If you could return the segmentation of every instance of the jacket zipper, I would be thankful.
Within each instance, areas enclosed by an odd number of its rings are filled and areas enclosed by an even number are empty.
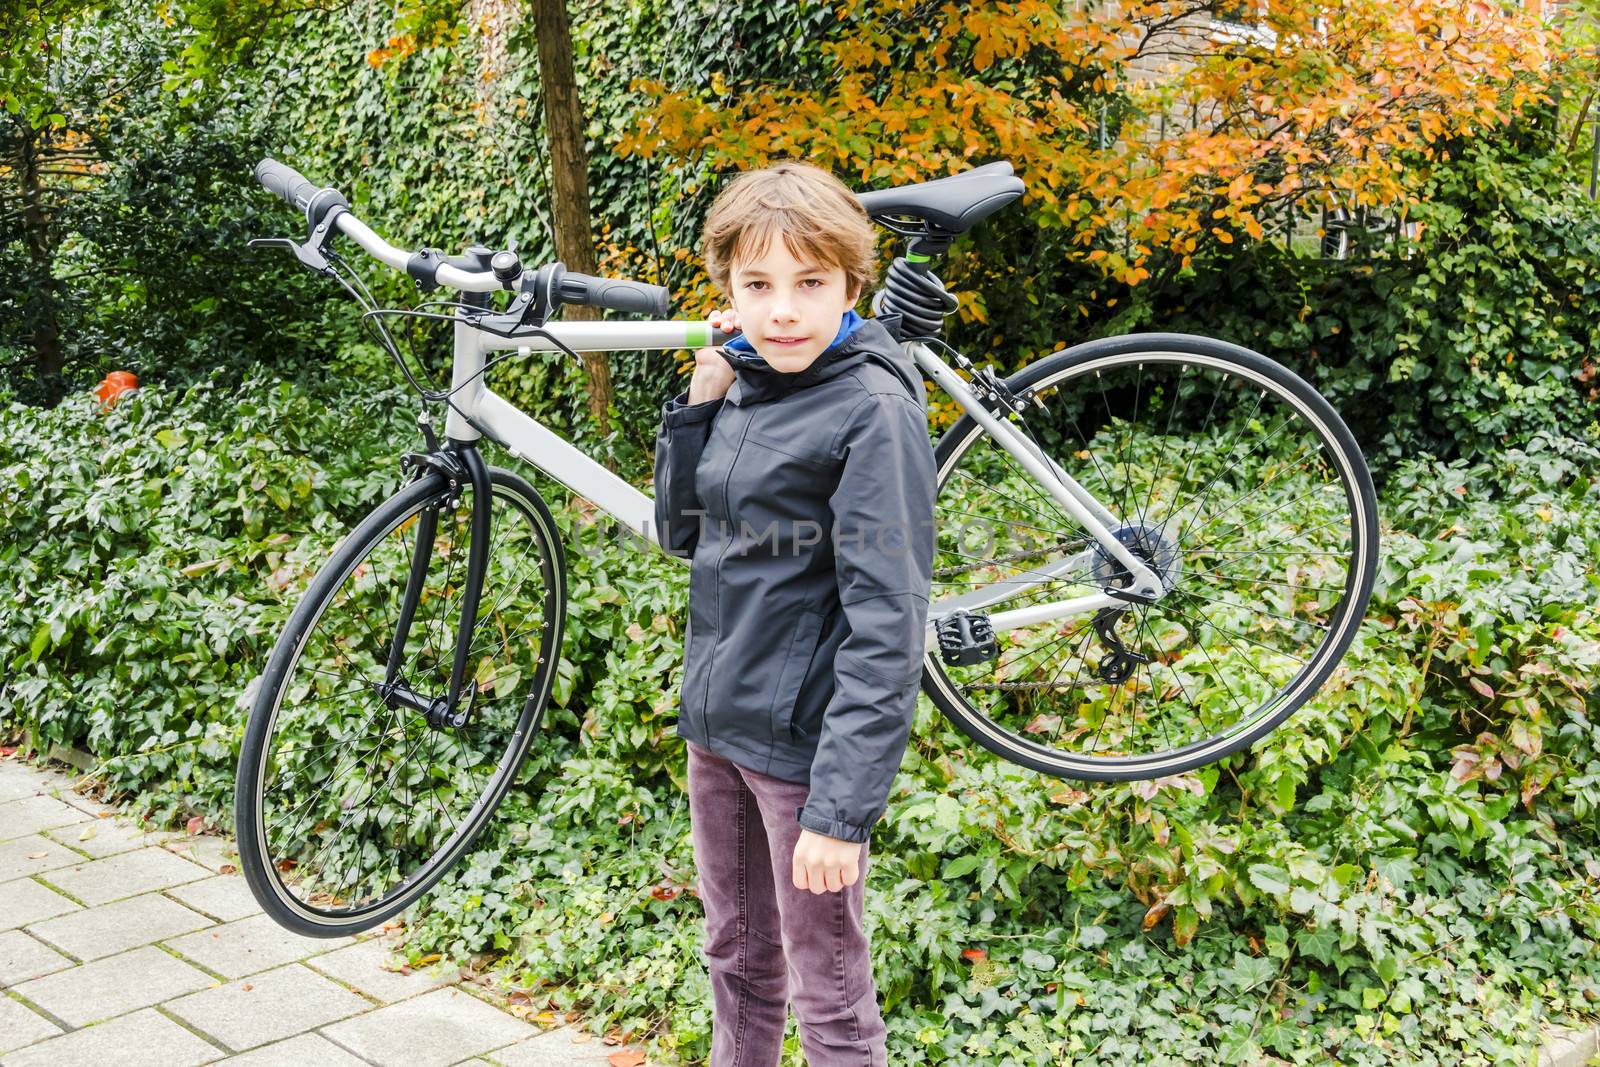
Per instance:
[[[752,419],[745,411],[745,422],[741,432],[741,437],[724,479],[723,494],[723,515],[720,521],[727,522],[729,509],[728,500],[728,486],[745,442]],[[720,592],[721,587],[720,576],[721,566],[729,546],[726,540],[719,552],[714,570],[714,587],[717,592],[717,638],[712,647],[713,659],[716,647],[723,637],[723,621],[721,615]],[[701,713],[702,719],[702,734],[710,741],[709,724],[707,720],[707,708],[712,672],[708,663],[706,673],[706,681],[703,689]]]

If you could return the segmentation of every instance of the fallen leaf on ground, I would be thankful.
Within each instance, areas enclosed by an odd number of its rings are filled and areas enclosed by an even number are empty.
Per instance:
[[[202,816],[194,816],[187,821],[186,828],[188,833],[192,835],[196,835],[200,833],[204,825],[204,820]]]
[[[94,824],[90,824],[82,830],[78,836],[78,841],[86,841],[96,836],[97,828]]]
[[[611,1053],[608,1057],[608,1063],[613,1067],[641,1067],[645,1062],[645,1056],[643,1052],[631,1050],[624,1050]]]

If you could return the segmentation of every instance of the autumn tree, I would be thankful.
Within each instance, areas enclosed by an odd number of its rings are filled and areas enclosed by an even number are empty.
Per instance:
[[[619,151],[700,159],[711,172],[756,167],[781,157],[807,158],[872,187],[928,180],[996,157],[1010,160],[1028,185],[1023,204],[1033,226],[1062,235],[1068,254],[1097,262],[1117,282],[1169,284],[1208,252],[1241,240],[1260,240],[1268,218],[1283,208],[1310,211],[1329,203],[1403,207],[1421,172],[1449,141],[1499,123],[1545,97],[1541,87],[1556,44],[1548,27],[1522,9],[1421,0],[1308,3],[1272,0],[1261,6],[1170,0],[1121,4],[1068,4],[1029,0],[979,5],[912,0],[842,1],[825,36],[815,43],[833,77],[788,85],[742,83],[730,74],[721,93],[691,92],[656,81],[637,84],[651,99]],[[1218,20],[1243,8],[1254,12],[1241,33]]]

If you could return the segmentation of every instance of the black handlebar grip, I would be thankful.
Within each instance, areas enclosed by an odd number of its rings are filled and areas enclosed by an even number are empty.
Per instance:
[[[269,191],[279,196],[292,206],[303,211],[320,188],[307,180],[291,167],[266,157],[258,163],[255,169],[256,179]]]
[[[563,272],[560,281],[560,298],[564,302],[664,318],[669,314],[670,294],[667,288],[629,280],[594,277],[574,272]]]

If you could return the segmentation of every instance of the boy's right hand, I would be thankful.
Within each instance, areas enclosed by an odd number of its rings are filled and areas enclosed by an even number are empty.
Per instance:
[[[713,346],[696,350],[696,366],[691,378],[688,394],[688,403],[693,404],[721,398],[727,393],[735,378],[734,370]],[[731,308],[724,311],[713,311],[707,320],[712,327],[730,332],[739,330],[739,315]]]

